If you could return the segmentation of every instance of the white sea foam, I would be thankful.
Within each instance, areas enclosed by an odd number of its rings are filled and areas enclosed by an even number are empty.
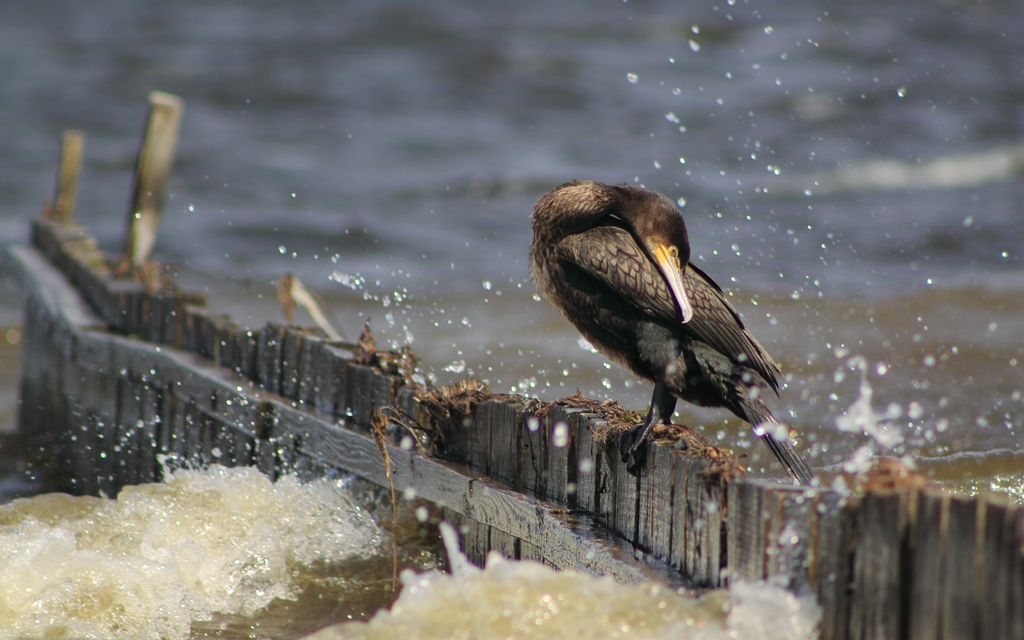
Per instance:
[[[401,596],[390,610],[379,612],[371,621],[337,625],[308,636],[306,640],[422,638],[468,639],[473,638],[567,638],[610,639],[685,638],[689,640],[783,640],[814,638],[820,614],[817,604],[811,599],[799,599],[784,590],[764,584],[741,583],[694,598],[654,584],[623,585],[607,577],[597,577],[573,571],[557,571],[533,561],[508,561],[492,553],[484,570],[471,567],[449,540],[447,545],[454,574],[403,572]]]
[[[192,623],[221,614],[253,615],[277,598],[295,598],[294,572],[301,567],[341,561],[375,553],[384,534],[337,483],[318,481],[302,484],[289,475],[273,483],[255,469],[214,467],[207,470],[175,470],[165,482],[124,488],[116,500],[51,494],[15,501],[0,508],[0,638],[188,638]]]

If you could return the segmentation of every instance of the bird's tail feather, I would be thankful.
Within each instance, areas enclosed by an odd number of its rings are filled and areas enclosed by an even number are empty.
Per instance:
[[[787,436],[777,437],[774,428],[778,424],[769,410],[765,407],[757,408],[745,406],[743,412],[750,423],[756,427],[763,425],[757,432],[759,438],[763,440],[790,476],[799,483],[805,485],[812,485],[816,479],[813,471],[795,448]]]

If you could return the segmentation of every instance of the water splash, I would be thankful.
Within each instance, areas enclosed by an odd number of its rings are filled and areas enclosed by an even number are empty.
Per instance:
[[[858,388],[858,398],[849,406],[844,414],[836,418],[836,424],[839,431],[868,435],[872,441],[857,449],[849,460],[843,463],[844,470],[853,473],[865,472],[870,466],[872,458],[880,451],[890,450],[904,442],[904,436],[890,423],[902,415],[902,409],[898,403],[890,403],[883,412],[876,412],[872,405],[874,391],[867,378],[868,365],[867,360],[859,355],[848,360],[848,364],[860,372],[860,382]]]
[[[696,599],[656,584],[623,585],[608,577],[597,577],[573,571],[558,571],[534,561],[507,561],[495,552],[490,555],[483,570],[473,566],[459,550],[455,531],[445,523],[441,527],[453,574],[402,572],[403,591],[390,611],[380,611],[371,621],[335,625],[306,638],[310,640],[361,639],[421,637],[465,639],[481,637],[522,638],[578,638],[583,632],[592,639],[686,638],[690,640],[775,639],[796,640],[815,637],[820,611],[812,599],[798,599],[786,591],[761,583],[736,583],[728,590],[716,590]]]
[[[15,501],[0,508],[0,627],[3,637],[130,638],[188,638],[193,624],[220,615],[252,615],[276,600],[297,597],[296,574],[299,568],[333,564],[375,555],[384,533],[338,484],[324,480],[303,484],[290,475],[273,483],[256,469],[214,467],[204,470],[176,470],[164,482],[124,488],[117,499],[48,494]]]

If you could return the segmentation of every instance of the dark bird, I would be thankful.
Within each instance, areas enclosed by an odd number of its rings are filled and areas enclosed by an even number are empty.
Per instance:
[[[678,398],[703,406],[725,408],[755,427],[755,434],[766,443],[790,476],[802,484],[812,484],[815,475],[784,434],[779,434],[776,421],[763,399],[768,389],[778,394],[780,367],[745,327],[717,284],[690,261],[690,246],[684,221],[671,199],[652,191],[628,185],[612,186],[580,179],[557,187],[540,198],[532,215],[531,271],[540,290],[598,351],[655,384],[646,422],[624,433],[619,442],[620,454],[632,474],[640,471],[647,434],[658,421],[669,423]]]

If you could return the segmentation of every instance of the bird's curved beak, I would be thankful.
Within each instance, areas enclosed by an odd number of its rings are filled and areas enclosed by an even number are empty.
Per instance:
[[[683,324],[688,323],[693,318],[693,310],[683,285],[682,275],[684,266],[680,264],[677,248],[667,245],[658,244],[654,249],[653,253],[659,268],[664,276],[681,314],[681,320]]]

